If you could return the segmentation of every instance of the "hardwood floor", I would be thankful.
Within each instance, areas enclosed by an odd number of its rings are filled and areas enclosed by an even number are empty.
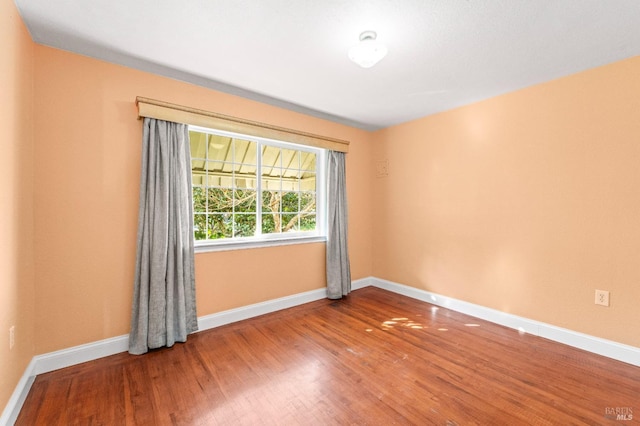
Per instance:
[[[640,424],[640,368],[512,330],[380,289],[364,287],[340,301],[320,301],[191,335],[188,342],[140,356],[121,354],[37,376],[16,425],[316,425],[347,424],[368,425],[412,424],[469,425],[526,425],[616,424],[616,414],[627,415],[619,424]]]

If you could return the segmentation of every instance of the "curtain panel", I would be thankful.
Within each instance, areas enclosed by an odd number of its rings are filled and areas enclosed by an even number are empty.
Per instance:
[[[328,151],[327,167],[328,171],[327,180],[327,209],[328,221],[326,255],[327,295],[328,299],[339,299],[351,292],[351,277],[347,241],[347,225],[348,219],[347,212],[345,152]]]
[[[144,118],[143,133],[142,169],[141,173],[136,265],[129,349],[130,354],[142,354],[151,349],[172,345],[176,342],[185,342],[188,334],[197,331],[197,319],[195,297],[193,223],[189,135],[187,125],[148,118]]]

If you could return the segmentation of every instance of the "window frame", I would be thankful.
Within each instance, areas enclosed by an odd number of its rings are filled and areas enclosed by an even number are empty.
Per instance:
[[[188,125],[188,132],[192,131],[240,139],[256,143],[256,155],[257,159],[256,170],[256,229],[260,231],[260,235],[249,237],[236,237],[211,240],[196,240],[194,235],[194,248],[196,253],[202,252],[221,251],[295,244],[326,242],[327,238],[327,222],[326,175],[327,149],[267,138],[195,125]],[[262,162],[262,146],[270,146],[285,149],[315,153],[316,157],[316,230],[266,234],[262,234],[258,219],[262,214]],[[192,182],[191,188],[192,194],[194,186]],[[192,212],[194,220],[196,212]],[[195,159],[191,155],[191,160]]]

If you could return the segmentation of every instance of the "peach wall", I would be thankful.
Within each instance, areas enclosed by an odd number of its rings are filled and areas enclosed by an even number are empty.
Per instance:
[[[640,148],[640,57],[636,57],[377,132],[375,136],[374,160],[389,159],[389,177],[375,179],[374,212],[374,276],[611,340],[640,347]],[[594,305],[594,289],[610,290],[612,305],[608,308]]]
[[[33,317],[34,292],[33,253],[33,133],[31,124],[33,113],[33,44],[11,0],[0,0],[0,92],[2,101],[0,105],[0,414],[34,354]],[[9,328],[15,325],[15,347],[9,351]]]
[[[348,161],[348,189],[352,223],[349,241],[352,248],[352,264],[354,280],[371,275],[371,219],[368,214],[372,191],[368,178],[372,152],[366,132],[151,74],[37,45],[35,78],[36,142],[35,160],[38,184],[35,189],[37,286],[36,303],[36,352],[40,354],[128,333],[134,269],[140,163],[141,122],[136,119],[135,96],[143,96],[352,141]],[[199,316],[280,297],[324,287],[324,244],[303,245],[197,254],[196,259],[196,287]]]

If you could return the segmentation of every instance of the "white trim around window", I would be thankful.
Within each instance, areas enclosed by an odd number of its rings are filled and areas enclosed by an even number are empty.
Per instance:
[[[324,149],[242,134],[197,126],[188,126],[194,136],[210,135],[221,138],[227,138],[231,148],[220,148],[219,151],[227,150],[226,155],[218,152],[210,157],[209,146],[221,146],[223,139],[205,141],[207,151],[203,154],[202,144],[192,140],[192,170],[194,178],[192,188],[205,188],[209,191],[223,188],[227,191],[243,190],[236,187],[236,178],[241,177],[246,187],[255,192],[255,234],[251,236],[236,236],[235,227],[230,237],[202,239],[195,236],[195,253],[297,244],[326,242],[326,161],[327,151]],[[294,195],[311,194],[315,196],[315,231],[263,232],[262,218],[269,220],[273,212],[263,207],[264,195],[274,183],[278,184],[278,169],[271,178],[266,172],[269,168],[279,169],[280,172],[299,171],[300,183],[305,172],[314,175],[315,185],[313,189],[306,191],[301,183],[298,189],[285,190],[285,178],[281,177],[280,192]],[[197,217],[202,223],[203,213],[207,222],[205,238],[209,238],[209,216],[216,216],[219,212],[207,205],[204,210],[199,206],[194,193],[194,235],[200,232]],[[278,149],[284,159],[284,152],[291,153],[295,151],[300,158],[298,166],[285,164],[283,159],[279,165],[273,165],[273,158],[268,158],[267,152]],[[316,170],[309,170],[309,166],[303,166],[305,154],[312,155]],[[226,174],[219,171],[213,173],[209,170],[216,165],[225,167]],[[280,201],[282,222],[286,214],[284,210],[284,201]],[[237,213],[233,210],[233,222],[238,215],[252,216],[251,213]],[[236,153],[236,147],[241,145],[244,151]],[[247,147],[248,144],[255,152],[248,154]],[[288,215],[294,215],[300,213],[299,209]],[[206,165],[203,171],[199,171],[202,164]],[[246,156],[253,158],[245,163]],[[240,170],[250,170],[249,174]],[[297,223],[302,223],[302,215]],[[301,199],[297,205],[303,205]],[[241,156],[243,160],[236,159]]]

